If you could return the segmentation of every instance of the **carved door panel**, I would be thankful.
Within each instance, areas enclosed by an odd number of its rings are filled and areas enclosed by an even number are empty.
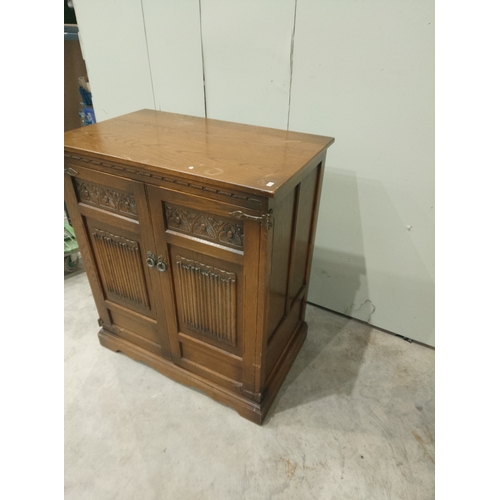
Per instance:
[[[241,221],[232,216],[241,207],[167,189],[148,186],[148,194],[153,225],[158,251],[164,255],[168,267],[161,282],[165,300],[172,358],[176,363],[184,368],[233,391],[254,392],[254,349],[256,322],[256,297],[258,282],[258,253],[261,224],[254,221]]]
[[[165,357],[170,357],[170,350],[166,328],[166,321],[157,269],[148,267],[148,263],[155,266],[155,250],[144,185],[139,182],[97,172],[75,165],[65,170],[71,175],[65,175],[65,196],[84,262],[99,313],[101,326],[126,340]],[[149,251],[152,257],[147,263]]]

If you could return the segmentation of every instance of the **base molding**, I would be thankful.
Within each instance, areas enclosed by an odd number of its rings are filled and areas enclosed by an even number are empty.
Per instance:
[[[241,416],[259,425],[263,423],[268,412],[307,335],[307,324],[302,322],[291,337],[268,382],[262,401],[258,403],[251,399],[230,391],[195,374],[175,364],[171,361],[119,337],[103,328],[99,331],[98,336],[101,345],[115,352],[119,351],[134,360],[142,362],[171,379],[182,384],[199,389],[210,397],[219,402],[228,405],[238,412]]]

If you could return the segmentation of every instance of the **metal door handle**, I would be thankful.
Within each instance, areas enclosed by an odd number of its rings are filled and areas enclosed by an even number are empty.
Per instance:
[[[157,267],[158,271],[163,272],[165,272],[167,268],[167,264],[164,260],[163,256],[159,256],[158,259]]]
[[[147,253],[147,257],[146,262],[147,266],[151,268],[154,268],[156,264],[156,259],[153,253],[149,251]]]

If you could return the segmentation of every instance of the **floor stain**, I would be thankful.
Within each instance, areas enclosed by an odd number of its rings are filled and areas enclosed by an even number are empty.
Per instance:
[[[305,471],[316,471],[320,468],[327,470],[328,469],[327,464],[323,461],[314,462],[311,466],[297,464],[295,461],[281,457],[278,462],[284,464],[285,471],[285,475],[289,478],[291,478],[295,476],[297,468],[301,469]]]
[[[433,455],[427,450],[426,444],[419,434],[414,430],[412,433],[417,441],[422,447],[425,453],[432,462],[434,464],[435,464],[435,460]]]
[[[285,474],[288,478],[292,478],[295,474],[297,468],[297,464],[293,461],[289,459],[280,458],[282,459],[279,460],[285,464]]]

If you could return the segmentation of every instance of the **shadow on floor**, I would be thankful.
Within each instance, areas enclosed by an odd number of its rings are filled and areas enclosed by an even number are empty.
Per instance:
[[[323,398],[335,394],[351,394],[357,379],[360,367],[363,362],[364,353],[370,341],[371,326],[308,303],[306,311],[306,321],[308,325],[308,333],[306,339],[271,408],[267,417],[266,422],[274,415],[285,411]],[[79,275],[85,272],[80,259],[79,267],[73,273],[65,273],[65,280]]]
[[[363,362],[364,353],[370,341],[370,326],[308,303],[305,320],[308,324],[308,334],[305,342],[284,382],[270,411],[268,418],[275,414],[318,400],[333,394],[351,394],[357,379],[360,367]]]

